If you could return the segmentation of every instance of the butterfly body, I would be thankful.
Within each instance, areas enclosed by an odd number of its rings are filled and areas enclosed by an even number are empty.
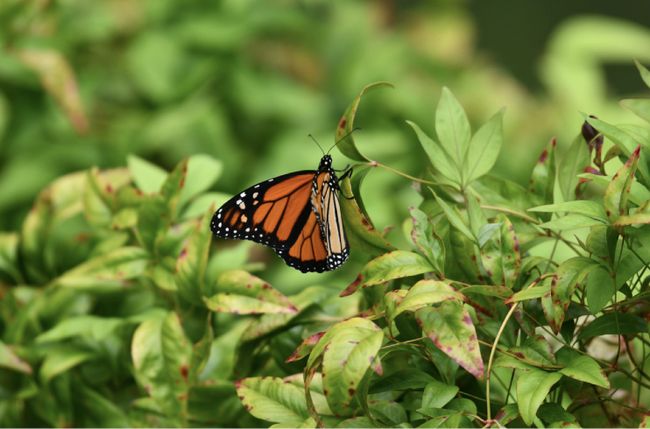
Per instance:
[[[349,255],[349,249],[343,226],[337,191],[339,191],[338,179],[332,167],[332,160],[328,154],[321,159],[318,170],[299,171],[272,178],[248,188],[232,198],[216,211],[212,219],[211,228],[216,237],[251,240],[269,246],[290,266],[304,272],[321,272],[336,269],[346,261]]]

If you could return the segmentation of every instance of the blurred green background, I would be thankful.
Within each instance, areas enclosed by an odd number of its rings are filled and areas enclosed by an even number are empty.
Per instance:
[[[125,0],[1,0],[0,5],[0,230],[16,230],[38,192],[58,175],[95,166],[103,168],[125,165],[128,154],[136,154],[168,170],[186,155],[205,153],[223,161],[223,173],[213,190],[231,194],[260,180],[295,170],[316,168],[321,152],[306,136],[312,132],[324,147],[331,145],[338,117],[366,83],[385,79],[396,86],[364,96],[356,123],[363,129],[354,136],[363,154],[413,175],[426,173],[426,158],[405,120],[412,120],[432,135],[434,109],[442,87],[448,85],[466,109],[473,125],[480,124],[505,105],[505,145],[495,173],[526,184],[527,174],[545,144],[554,135],[565,148],[579,130],[583,111],[617,123],[638,121],[617,104],[618,98],[640,96],[643,87],[632,59],[650,63],[650,9],[640,2],[583,1],[561,2],[509,1],[385,1]],[[419,197],[407,181],[385,170],[371,172],[362,189],[366,206],[378,228],[397,226],[392,234],[400,235],[400,224]],[[335,165],[342,169],[348,161],[335,153]]]

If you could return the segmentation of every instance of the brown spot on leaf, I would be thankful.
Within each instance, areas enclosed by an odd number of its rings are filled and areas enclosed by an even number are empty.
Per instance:
[[[347,121],[345,117],[342,117],[339,122],[338,127],[340,129],[344,129],[347,123]]]
[[[345,297],[351,295],[356,291],[363,280],[363,275],[359,274],[356,279],[345,288],[339,295],[339,297]]]
[[[548,152],[547,149],[544,149],[539,158],[539,163],[544,163],[546,160],[548,156]]]
[[[348,394],[349,396],[353,396],[356,392],[357,391],[353,388],[348,388]]]
[[[180,366],[180,373],[186,383],[188,381],[188,377],[189,371],[188,366],[185,364],[184,364]]]
[[[114,191],[111,185],[109,184],[108,183],[105,187],[106,192],[109,193],[113,193]]]

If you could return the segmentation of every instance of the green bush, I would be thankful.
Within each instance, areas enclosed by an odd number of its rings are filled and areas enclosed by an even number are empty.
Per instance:
[[[227,199],[227,194],[207,193],[221,172],[222,163],[205,155],[190,156],[168,173],[141,158],[130,156],[127,168],[85,171],[60,177],[41,192],[18,232],[0,234],[1,317],[0,370],[0,423],[4,426],[317,426],[364,427],[595,426],[647,424],[650,389],[648,340],[650,235],[650,128],[616,125],[587,116],[579,134],[563,154],[552,139],[531,172],[528,188],[490,173],[502,145],[502,110],[473,133],[463,109],[449,89],[443,89],[435,115],[435,139],[410,122],[430,162],[432,173],[418,178],[365,157],[349,135],[337,147],[356,163],[353,178],[342,181],[343,193],[356,195],[356,200],[341,199],[346,227],[356,259],[370,259],[347,288],[312,285],[288,296],[250,272],[260,271],[260,262],[249,260],[246,244],[213,243],[208,223],[216,206]],[[372,227],[360,196],[361,180],[381,167],[417,184],[422,200],[401,226],[407,245],[396,247]],[[336,134],[340,138],[353,128],[361,96],[386,84],[368,85],[345,112]],[[650,100],[625,100],[622,104],[648,122]],[[650,87],[650,72],[639,65],[643,79]]]

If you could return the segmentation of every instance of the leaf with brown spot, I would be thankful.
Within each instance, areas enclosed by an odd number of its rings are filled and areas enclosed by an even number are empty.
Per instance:
[[[484,372],[484,365],[481,357],[477,335],[473,323],[469,314],[462,303],[455,301],[444,301],[440,305],[421,308],[415,312],[415,316],[425,335],[429,337],[435,346],[474,376],[481,379]]]
[[[354,160],[364,162],[370,160],[359,152],[356,146],[351,132],[354,128],[354,122],[357,110],[359,106],[362,97],[368,92],[372,90],[384,87],[394,87],[390,82],[377,82],[366,85],[348,107],[338,122],[335,137],[336,142],[339,142],[337,146],[341,153]]]

